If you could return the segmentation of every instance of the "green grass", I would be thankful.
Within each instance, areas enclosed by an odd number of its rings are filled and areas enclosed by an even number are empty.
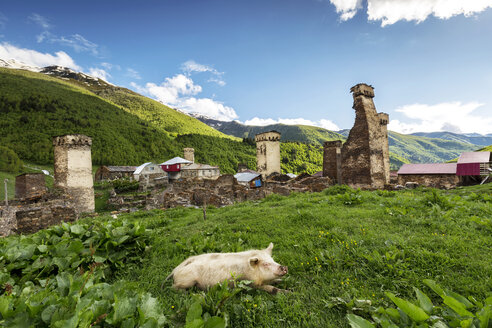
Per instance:
[[[205,302],[219,302],[216,289],[203,294],[197,290],[178,292],[173,290],[169,281],[161,288],[162,282],[175,266],[191,255],[209,252],[232,252],[265,247],[272,241],[275,245],[273,256],[276,261],[289,267],[289,273],[279,287],[290,289],[292,293],[272,296],[260,291],[243,291],[227,301],[221,311],[228,313],[231,327],[348,327],[345,317],[346,310],[332,307],[331,297],[340,297],[372,300],[373,304],[387,307],[392,304],[384,295],[388,290],[403,298],[413,298],[413,286],[428,291],[422,283],[422,279],[434,279],[442,286],[464,295],[483,300],[492,290],[492,264],[488,255],[492,253],[492,183],[484,186],[461,188],[446,192],[430,189],[397,192],[385,191],[370,192],[350,191],[335,187],[320,193],[293,194],[288,197],[272,195],[258,202],[247,202],[219,209],[209,208],[205,222],[201,210],[178,208],[165,211],[141,212],[123,217],[143,221],[152,232],[151,251],[144,256],[143,265],[120,271],[118,279],[133,281],[140,290],[149,292],[163,303],[165,315],[177,325],[183,324],[188,307],[197,299],[205,297]]]

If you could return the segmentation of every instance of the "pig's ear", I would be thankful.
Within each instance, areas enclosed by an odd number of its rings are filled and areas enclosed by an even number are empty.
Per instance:
[[[272,255],[272,251],[273,247],[274,246],[272,242],[271,242],[267,248],[266,247],[266,252],[270,254],[271,255]]]
[[[259,258],[257,257],[251,257],[249,260],[250,265],[252,266],[256,266],[259,262]]]

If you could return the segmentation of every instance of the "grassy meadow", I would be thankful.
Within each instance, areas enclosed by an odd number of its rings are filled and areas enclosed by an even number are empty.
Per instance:
[[[0,325],[13,327],[21,321],[39,327],[92,324],[96,327],[150,326],[223,327],[225,322],[231,327],[350,327],[346,315],[353,313],[370,320],[371,314],[357,303],[390,309],[395,306],[385,293],[390,292],[403,299],[415,302],[414,287],[426,293],[435,305],[440,299],[422,281],[432,279],[443,288],[481,302],[492,295],[492,234],[492,183],[481,186],[460,188],[450,191],[423,189],[400,191],[360,191],[341,186],[333,186],[320,193],[294,193],[287,197],[272,195],[260,201],[242,203],[222,208],[208,207],[205,221],[202,209],[180,208],[123,214],[116,219],[106,216],[83,219],[72,225],[65,224],[28,236],[13,236],[0,240],[0,301]],[[278,263],[289,266],[289,272],[278,287],[291,291],[286,294],[271,295],[243,283],[234,288],[219,285],[205,292],[195,289],[184,291],[173,291],[170,281],[163,281],[173,268],[189,256],[209,252],[233,252],[267,247],[270,242],[274,242],[273,257]],[[431,316],[422,327],[430,327],[436,318]],[[100,293],[101,286],[112,289],[111,293]]]

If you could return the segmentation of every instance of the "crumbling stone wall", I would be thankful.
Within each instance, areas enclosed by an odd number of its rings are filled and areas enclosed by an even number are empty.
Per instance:
[[[306,175],[286,181],[267,180],[261,188],[250,188],[247,186],[239,184],[233,175],[224,175],[215,180],[189,179],[180,180],[174,183],[164,190],[157,190],[147,195],[113,195],[108,202],[111,206],[121,211],[131,211],[143,208],[148,210],[159,208],[171,208],[179,206],[202,206],[203,204],[212,205],[218,207],[229,205],[239,202],[262,199],[268,195],[274,193],[284,195],[288,195],[292,192],[319,192],[334,184],[331,179],[324,177],[313,177]]]
[[[78,213],[87,212],[94,212],[95,208],[92,172],[91,149],[92,139],[86,135],[75,134],[55,137],[53,138],[54,152],[54,187],[60,189],[72,199],[75,209]]]
[[[387,134],[388,115],[383,113],[378,114],[373,101],[374,93],[374,87],[362,83],[350,88],[354,98],[353,108],[356,112],[356,116],[355,123],[349,134],[348,138],[342,148],[342,173],[341,182],[356,188],[382,188],[389,183],[389,154]]]
[[[42,173],[27,173],[16,176],[15,185],[15,198],[19,199],[28,198],[39,197],[44,195],[47,191],[44,174]]]
[[[421,186],[423,186],[441,189],[449,189],[454,188],[458,186],[460,182],[459,176],[451,174],[413,174],[411,175],[398,175],[398,184],[404,186],[408,182],[414,182]]]
[[[275,131],[271,131],[258,134],[255,137],[256,146],[257,150],[257,172],[262,174],[263,179],[273,173],[281,173],[280,164],[280,140],[281,134]]]
[[[0,238],[12,234],[21,233],[23,234],[32,233],[63,222],[72,222],[76,220],[78,216],[73,206],[68,199],[58,198],[58,195],[50,195],[46,198],[42,198],[25,200],[16,200],[12,201],[10,206],[0,206]]]

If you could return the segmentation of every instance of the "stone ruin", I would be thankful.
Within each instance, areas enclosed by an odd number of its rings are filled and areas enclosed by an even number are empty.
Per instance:
[[[185,159],[192,162],[193,163],[195,162],[194,155],[194,148],[185,148],[183,149],[184,155],[184,159]]]
[[[16,196],[14,200],[9,201],[9,205],[0,206],[0,236],[5,236],[17,233],[32,233],[56,224],[75,221],[81,213],[94,212],[94,195],[92,177],[91,148],[91,138],[83,135],[67,135],[53,138],[55,160],[54,165],[55,174],[54,190],[48,191],[45,185],[44,175],[28,173],[16,177]]]
[[[256,147],[257,151],[257,172],[261,174],[263,178],[265,178],[273,173],[281,173],[280,164],[280,140],[281,134],[276,131],[270,131],[268,132],[260,133],[255,136]]]
[[[385,113],[377,113],[373,100],[374,94],[374,88],[369,85],[362,83],[356,85],[350,89],[354,98],[353,108],[356,112],[355,123],[349,134],[347,141],[342,145],[340,141],[325,142],[324,149],[323,176],[329,177],[340,184],[346,184],[355,188],[370,188],[381,189],[390,183],[389,156],[388,134],[387,127],[389,116]]]
[[[302,175],[296,178],[280,179],[267,179],[264,183],[261,188],[252,188],[238,183],[233,175],[226,174],[221,176],[215,180],[191,179],[183,179],[172,184],[164,190],[154,190],[144,195],[119,195],[113,194],[108,203],[115,209],[122,212],[133,211],[144,209],[172,208],[177,206],[194,207],[209,205],[220,207],[234,204],[234,203],[261,199],[273,193],[286,196],[293,192],[319,192],[332,185],[331,179],[324,177],[313,177],[307,174]]]
[[[54,187],[62,190],[62,192],[72,198],[75,208],[78,213],[89,212],[94,212],[95,208],[92,169],[91,151],[92,139],[84,135],[77,134],[73,135],[58,136],[53,138],[54,152],[54,179],[55,177]]]

